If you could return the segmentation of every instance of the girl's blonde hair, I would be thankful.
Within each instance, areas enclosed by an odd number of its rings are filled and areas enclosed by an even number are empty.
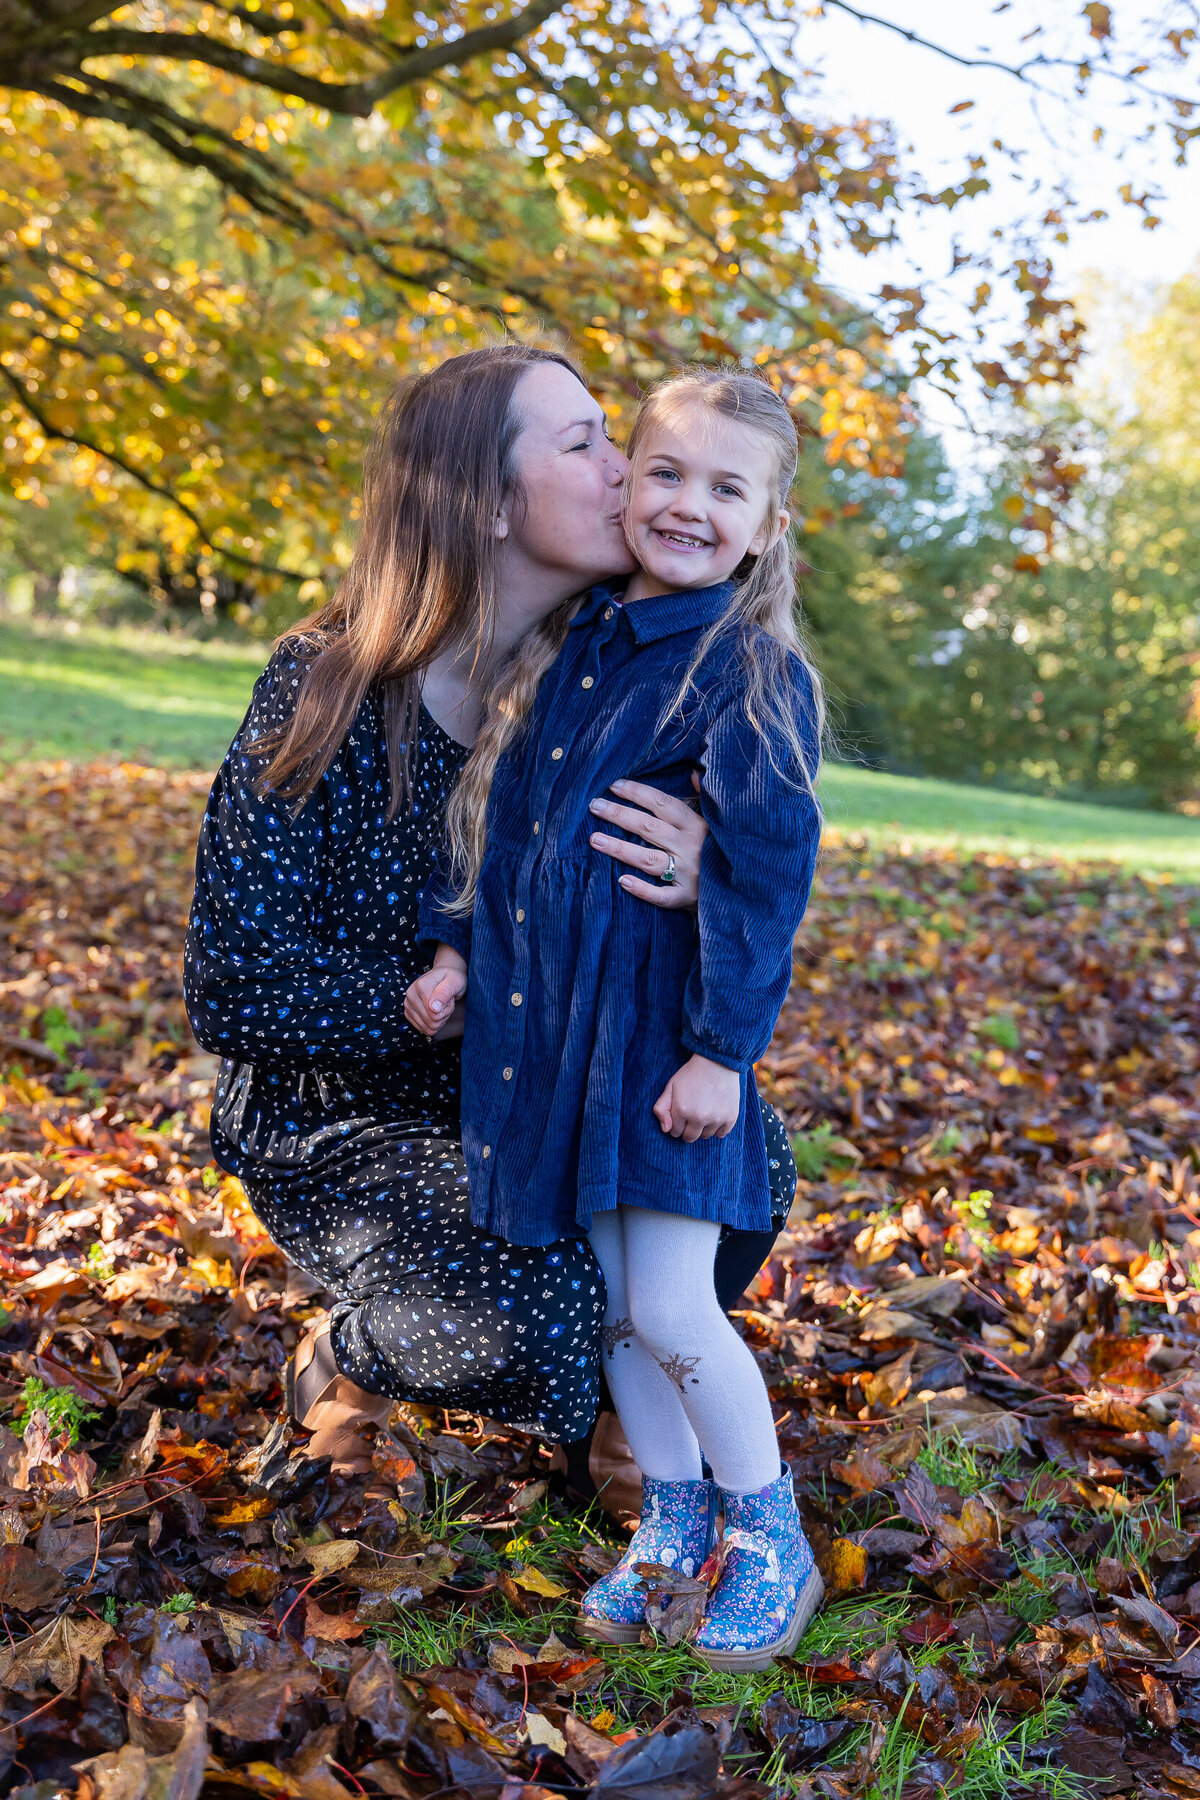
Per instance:
[[[682,709],[698,671],[717,639],[734,624],[741,625],[746,717],[768,745],[784,744],[787,779],[798,777],[814,796],[818,770],[806,744],[795,704],[795,681],[788,659],[800,659],[811,681],[818,747],[824,730],[825,707],[822,683],[807,648],[798,618],[795,561],[789,528],[736,571],[736,587],[727,611],[703,634],[681,683],[658,721],[660,733]],[[487,801],[499,757],[516,737],[534,703],[539,684],[563,646],[577,598],[553,611],[521,641],[493,685],[483,728],[447,806],[447,825],[457,897],[451,910],[468,912],[472,907],[485,845]],[[759,432],[775,450],[770,528],[786,507],[798,466],[799,442],[796,425],[784,401],[762,376],[743,372],[690,369],[664,381],[647,396],[639,411],[630,440],[628,493],[636,480],[651,430],[690,409],[702,408]]]

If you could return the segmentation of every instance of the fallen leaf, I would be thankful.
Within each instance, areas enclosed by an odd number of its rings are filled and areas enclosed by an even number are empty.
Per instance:
[[[570,1591],[535,1568],[526,1566],[513,1571],[512,1580],[520,1588],[544,1598],[555,1599],[564,1597]]]
[[[562,1733],[536,1709],[531,1709],[526,1713],[525,1726],[525,1734],[528,1741],[535,1746],[548,1749],[561,1756],[565,1756],[567,1749],[567,1742]]]
[[[866,1584],[868,1557],[866,1548],[848,1538],[836,1538],[833,1543],[829,1560],[825,1571],[828,1588],[832,1596],[861,1590]]]
[[[65,1615],[52,1621],[18,1644],[0,1649],[0,1683],[23,1695],[33,1696],[43,1683],[48,1683],[61,1693],[74,1693],[78,1682],[81,1659],[99,1663],[103,1648],[115,1635],[113,1627],[96,1618],[75,1619]]]
[[[318,1575],[324,1577],[350,1567],[356,1560],[361,1547],[355,1539],[336,1539],[325,1542],[307,1545],[304,1550],[305,1559]]]
[[[325,1612],[312,1594],[305,1598],[305,1629],[307,1634],[327,1642],[338,1642],[351,1641],[362,1636],[367,1628],[367,1620],[358,1618],[353,1610],[339,1614]]]

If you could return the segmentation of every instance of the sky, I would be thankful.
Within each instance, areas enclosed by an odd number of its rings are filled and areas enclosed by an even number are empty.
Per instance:
[[[982,199],[929,213],[919,227],[911,213],[904,223],[903,248],[864,260],[850,250],[832,250],[826,270],[836,285],[866,299],[885,280],[906,286],[915,276],[945,285],[956,238],[973,248],[998,229],[1008,244],[1016,221],[1043,209],[1055,184],[1065,178],[1076,192],[1075,215],[1104,208],[1107,220],[1071,226],[1070,243],[1053,247],[1062,291],[1096,293],[1094,273],[1129,296],[1135,309],[1149,307],[1155,286],[1175,280],[1200,260],[1200,144],[1186,169],[1175,167],[1175,148],[1162,131],[1137,141],[1155,110],[1147,104],[1126,105],[1127,91],[1114,82],[1097,81],[1082,102],[1072,95],[1073,80],[1056,72],[1033,72],[1048,93],[1036,93],[1000,71],[961,68],[877,25],[866,25],[829,5],[822,16],[802,18],[793,53],[814,74],[817,102],[830,118],[867,117],[892,121],[904,160],[933,187],[963,177],[969,154],[983,149],[995,190]],[[1089,49],[1088,27],[1075,0],[1018,0],[998,10],[987,0],[864,0],[861,8],[970,57],[986,49],[1000,60],[1015,62],[1040,50],[1076,58]],[[1145,7],[1113,1],[1117,48],[1137,61],[1155,41]],[[1199,54],[1191,63],[1154,72],[1159,86],[1200,100]],[[1121,203],[1117,191],[1124,181],[1161,196],[1153,207],[1163,223],[1147,231],[1137,210]],[[1089,324],[1100,352],[1112,337],[1116,310],[1093,303]],[[1019,176],[988,145],[997,136],[1023,150]],[[952,298],[940,308],[946,323],[965,323]],[[968,269],[958,276],[960,295],[973,289],[977,275]],[[1154,10],[1160,21],[1182,9],[1167,2]],[[1091,139],[1096,125],[1106,134],[1099,147]],[[969,99],[969,110],[950,111]],[[1021,36],[1040,27],[1023,46]]]

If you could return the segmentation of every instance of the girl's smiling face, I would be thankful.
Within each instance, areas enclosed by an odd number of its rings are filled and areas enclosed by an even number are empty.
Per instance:
[[[626,531],[640,566],[625,597],[627,601],[663,592],[709,586],[731,578],[746,556],[758,556],[787,528],[787,516],[780,511],[776,494],[777,460],[773,447],[762,433],[704,407],[692,406],[654,424],[638,449],[626,501]]]

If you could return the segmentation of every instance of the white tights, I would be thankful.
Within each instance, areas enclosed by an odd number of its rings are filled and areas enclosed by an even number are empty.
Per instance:
[[[699,1480],[702,1450],[720,1487],[734,1493],[754,1493],[780,1476],[780,1458],[769,1397],[754,1357],[718,1304],[712,1275],[720,1225],[688,1217],[624,1206],[594,1215],[589,1238],[606,1280],[607,1300],[603,1332],[605,1373],[630,1450],[642,1473],[656,1480]]]

